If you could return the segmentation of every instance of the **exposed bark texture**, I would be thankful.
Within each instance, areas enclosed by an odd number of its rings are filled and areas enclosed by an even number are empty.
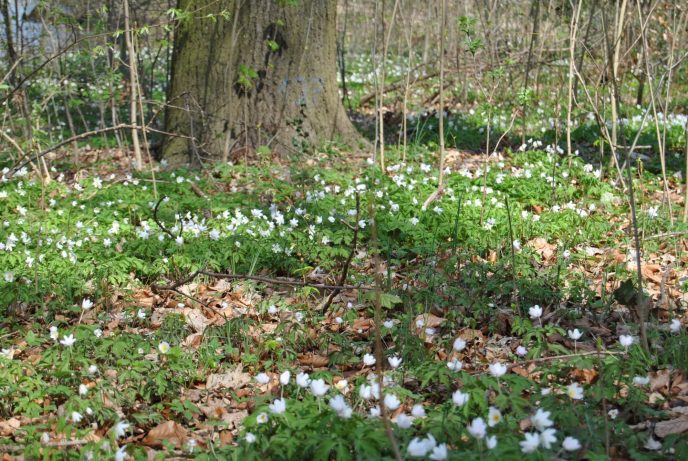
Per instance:
[[[179,0],[179,8],[193,12],[193,20],[182,22],[176,32],[169,99],[172,106],[166,117],[166,131],[193,137],[196,141],[171,137],[165,143],[164,156],[172,161],[198,161],[203,157],[226,158],[231,149],[268,145],[273,151],[288,153],[318,142],[335,138],[350,139],[357,137],[340,101],[336,78],[336,0],[300,0],[296,2],[268,0]]]

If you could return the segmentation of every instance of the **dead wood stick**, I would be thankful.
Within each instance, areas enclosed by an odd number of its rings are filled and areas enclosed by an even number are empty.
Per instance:
[[[173,234],[173,233],[162,224],[158,218],[158,210],[161,203],[168,197],[162,196],[158,201],[155,206],[153,212],[153,218],[158,227],[164,232],[168,235],[174,240],[178,237]],[[198,273],[197,271],[194,275],[194,278]],[[180,234],[181,237],[181,231]]]
[[[376,289],[373,287],[362,285],[334,285],[310,283],[286,279],[278,279],[266,277],[237,274],[226,274],[207,271],[200,271],[199,274],[205,275],[210,277],[219,278],[230,280],[250,280],[270,284],[291,286],[298,287],[311,287],[321,289],[336,290],[334,289],[347,290],[361,290],[368,291]]]
[[[339,281],[339,285],[342,286],[346,283],[346,279],[348,275],[348,270],[357,249],[358,235],[360,227],[359,225],[360,213],[360,196],[357,192],[356,197],[356,207],[355,224],[353,230],[353,236],[350,254],[345,262]],[[335,288],[330,294],[324,303],[320,306],[318,310],[323,312],[327,310],[332,303],[335,297],[341,292],[341,288]]]
[[[144,129],[169,136],[191,139],[189,136],[175,134],[160,130],[155,129],[148,126],[143,126],[127,124],[119,124],[114,126],[94,130],[76,135],[62,141],[34,155],[29,156],[29,158],[23,161],[18,165],[12,168],[9,177],[27,165],[33,160],[37,160],[46,155],[58,149],[63,146],[88,137],[114,131],[125,129],[136,129],[140,130]]]
[[[40,446],[54,448],[70,447],[84,445],[91,442],[87,440],[78,439],[76,440],[59,441],[43,443]],[[24,451],[27,447],[24,445],[14,444],[16,445],[0,445],[0,453],[8,453],[19,452]]]

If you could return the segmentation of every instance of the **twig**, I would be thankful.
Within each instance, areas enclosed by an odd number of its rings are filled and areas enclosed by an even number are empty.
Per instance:
[[[509,201],[507,196],[505,196],[505,201],[507,212],[509,233],[512,263],[512,279],[514,286],[517,311],[522,314],[521,310],[520,301],[520,295],[518,291],[517,284],[516,261],[514,243],[514,236],[513,231],[511,210]]]
[[[399,81],[395,83],[390,85],[389,85],[384,88],[385,93],[391,92],[400,89],[405,86],[405,81]],[[359,103],[361,106],[366,104],[370,101],[375,98],[378,93],[376,92],[371,92],[361,98]],[[416,82],[419,82],[437,77],[439,75],[439,71],[434,71],[426,75],[416,78]],[[415,71],[419,68],[415,68],[414,71]]]
[[[90,443],[90,441],[81,439],[76,440],[60,441],[44,443],[40,446],[53,448],[68,447],[84,445]],[[0,453],[8,453],[24,451],[27,447],[24,445],[0,445]]]
[[[226,274],[207,271],[200,271],[199,274],[206,275],[212,277],[233,280],[250,280],[269,284],[293,286],[298,287],[308,287],[331,290],[337,289],[344,290],[356,290],[371,291],[376,288],[364,285],[339,285],[317,284],[292,280],[271,278],[267,277],[236,274]]]
[[[133,35],[129,25],[130,21],[129,0],[124,0],[124,19],[126,32],[125,35],[125,43],[128,54],[128,59],[130,91],[130,114],[131,125],[137,126],[137,99],[138,85],[137,78],[136,53],[133,42]],[[143,162],[137,128],[131,128],[131,136],[134,152],[134,156],[136,164],[135,169],[139,171],[143,169]]]
[[[594,355],[607,355],[614,356],[623,354],[623,352],[609,351],[592,351],[588,352],[569,354],[547,357],[542,357],[521,362],[517,364],[539,363],[546,362],[554,360],[563,360],[573,358],[589,356]]]
[[[688,234],[688,231],[676,231],[678,232],[673,232],[658,234],[646,237],[644,237],[644,240],[659,239],[669,237],[673,237],[680,236]]]
[[[7,177],[10,177],[19,170],[28,164],[33,160],[37,160],[67,144],[96,135],[114,131],[118,131],[124,129],[143,129],[144,127],[136,125],[126,124],[120,124],[113,126],[94,130],[76,135],[60,142],[34,155],[15,167],[13,167]],[[171,133],[146,126],[145,129],[157,133],[169,136],[191,139],[188,136]]]
[[[204,168],[203,162],[201,158],[198,150],[198,146],[196,144],[194,134],[194,122],[193,117],[190,111],[189,102],[190,95],[187,91],[184,96],[185,104],[185,109],[189,115],[189,125],[191,138],[191,142],[192,152],[198,161],[201,168]]]
[[[160,204],[167,198],[166,196],[162,196],[158,201],[155,206],[153,212],[153,218],[155,222],[161,230],[171,237],[174,241],[177,237],[161,223],[157,215]]]
[[[440,185],[431,195],[426,199],[422,206],[422,210],[426,210],[429,205],[433,202],[440,196],[442,195],[443,191],[443,186]]]
[[[23,56],[20,56],[12,65],[8,71],[5,75],[0,81],[0,84],[4,83],[14,71],[19,64],[23,58]]]
[[[378,364],[377,375],[377,380],[380,392],[380,414],[385,431],[386,436],[391,446],[392,452],[397,461],[402,461],[402,457],[399,449],[398,443],[391,427],[390,417],[384,402],[384,381],[383,377],[384,363],[384,357],[382,341],[380,330],[382,323],[382,309],[381,305],[382,285],[382,271],[380,259],[380,252],[377,234],[377,225],[375,217],[375,211],[373,203],[373,198],[368,202],[369,210],[369,215],[372,219],[370,246],[374,250],[372,253],[374,268],[375,289],[373,301],[374,301],[374,334],[376,363]]]
[[[170,285],[160,286],[161,285],[152,284],[151,287],[154,292],[159,291],[170,290],[174,290],[190,282],[196,278],[202,270],[198,270],[190,275],[182,279],[176,281]]]
[[[22,158],[26,157],[26,155],[23,150],[18,144],[15,140],[5,133],[4,130],[0,130],[0,136],[1,136],[8,142],[19,152],[20,156],[20,158]],[[14,160],[14,158],[11,159]]]
[[[353,231],[352,247],[349,255],[343,267],[341,275],[338,283],[341,286],[345,285],[348,274],[348,270],[355,254],[357,247],[359,229],[360,209],[360,196],[357,192],[356,197],[356,211],[355,220],[356,222]],[[341,292],[341,288],[335,288],[330,294],[324,303],[317,309],[323,312],[327,310],[332,303],[335,297]]]
[[[205,303],[198,299],[188,294],[187,294],[176,288],[171,288],[166,291],[171,291],[181,295],[197,303],[201,306],[208,309],[214,310],[216,309],[213,309]]]
[[[200,198],[204,198],[203,199],[207,198],[206,194],[202,191],[198,185],[193,182],[190,182],[190,186],[194,194]]]

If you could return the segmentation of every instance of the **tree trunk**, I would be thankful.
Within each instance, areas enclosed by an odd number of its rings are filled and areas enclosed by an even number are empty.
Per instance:
[[[339,97],[336,76],[336,0],[300,0],[296,2],[280,0],[179,0],[179,8],[193,13],[193,19],[181,21],[176,32],[172,66],[172,77],[166,121],[166,131],[185,136],[166,139],[163,155],[172,162],[199,161],[203,158],[226,159],[231,150],[241,149],[245,152],[266,145],[274,152],[287,153],[298,151],[323,141],[338,138],[348,141],[358,137],[345,112]]]

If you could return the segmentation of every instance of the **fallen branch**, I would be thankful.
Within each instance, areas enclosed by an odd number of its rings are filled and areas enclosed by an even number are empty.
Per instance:
[[[688,231],[677,231],[675,232],[663,233],[650,236],[644,237],[644,240],[659,239],[665,238],[668,237],[675,237],[684,235],[688,234]]]
[[[198,270],[190,275],[182,279],[176,281],[170,285],[161,286],[156,284],[152,284],[151,287],[154,293],[155,292],[170,290],[175,290],[180,287],[190,282],[195,279],[198,274],[201,273],[201,270]]]
[[[162,196],[158,201],[155,206],[153,212],[153,218],[158,227],[164,232],[168,235],[174,240],[178,237],[174,235],[174,234],[161,223],[157,216],[159,207],[162,202],[167,196]],[[194,275],[194,278],[198,273],[197,271]],[[181,231],[180,234],[181,236]]]
[[[148,126],[143,126],[127,124],[117,124],[119,125],[94,130],[76,135],[62,141],[34,155],[30,156],[20,164],[12,168],[11,171],[7,177],[10,177],[19,170],[29,164],[33,160],[37,160],[46,155],[58,149],[63,146],[88,137],[114,131],[125,129],[129,129],[146,130],[164,135],[189,139],[189,136],[181,135],[155,129]]]
[[[235,274],[226,274],[207,271],[200,271],[199,274],[205,275],[210,277],[219,278],[230,280],[250,280],[270,284],[291,286],[300,287],[310,287],[319,289],[336,290],[359,290],[370,291],[376,289],[373,287],[362,285],[339,285],[317,284],[286,279],[278,279],[266,277]]]
[[[69,447],[85,445],[92,442],[92,441],[80,439],[75,440],[61,441],[42,443],[41,446],[45,447],[56,448]],[[22,452],[28,447],[24,445],[0,445],[0,453],[5,453]]]
[[[349,255],[345,263],[338,283],[341,287],[345,284],[348,274],[348,270],[355,254],[357,247],[359,229],[360,229],[359,223],[360,215],[360,195],[356,193],[356,207],[355,224],[353,230],[353,236],[351,250]],[[341,292],[341,288],[335,288],[330,294],[324,303],[320,306],[318,310],[323,312],[327,310],[332,303],[335,297]]]
[[[403,81],[399,81],[390,85],[385,87],[383,94],[386,93],[398,90],[405,86],[405,80]],[[416,83],[436,77],[439,75],[439,71],[435,71],[431,73],[420,77],[417,77],[413,83]],[[364,105],[376,97],[377,93],[373,92],[363,96],[360,100],[359,104]]]
[[[623,352],[611,351],[593,351],[589,352],[579,353],[560,355],[548,357],[542,357],[521,362],[515,365],[534,363],[539,363],[551,361],[556,360],[564,360],[568,359],[588,356],[601,355],[608,355],[612,356],[619,355],[623,354]]]

